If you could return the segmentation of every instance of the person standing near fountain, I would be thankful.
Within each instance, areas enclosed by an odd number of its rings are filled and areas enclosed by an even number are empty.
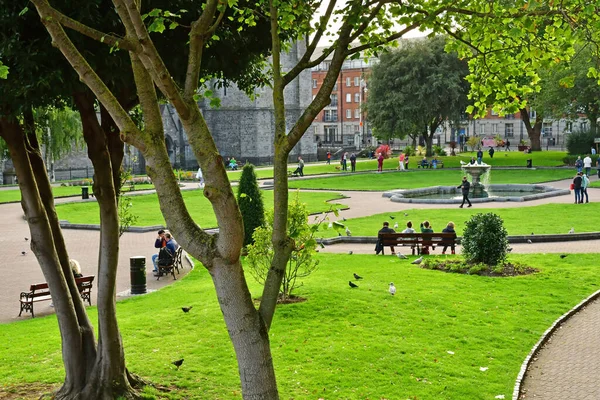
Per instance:
[[[480,147],[477,153],[477,163],[480,164],[482,163],[483,153],[483,152]]]
[[[459,208],[463,208],[465,201],[468,203],[468,207],[472,207],[472,205],[468,197],[469,195],[470,186],[470,182],[468,181],[466,176],[463,176],[461,184],[456,187],[462,189],[462,193],[463,197],[462,202]]]
[[[582,185],[583,181],[582,176],[583,172],[578,172],[574,178],[573,181],[573,188],[575,196],[575,204],[581,203],[583,202],[582,189]]]

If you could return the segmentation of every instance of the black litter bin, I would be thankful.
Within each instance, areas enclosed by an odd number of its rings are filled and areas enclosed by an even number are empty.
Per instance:
[[[131,290],[131,294],[144,294],[147,292],[146,285],[146,261],[145,257],[141,256],[130,257],[130,272]]]
[[[82,199],[89,199],[89,188],[86,186],[84,186],[80,189],[82,189]]]
[[[527,164],[527,168],[532,168],[532,159],[528,159],[526,160]]]

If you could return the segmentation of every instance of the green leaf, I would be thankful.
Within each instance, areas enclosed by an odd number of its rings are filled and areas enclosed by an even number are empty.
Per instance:
[[[19,13],[18,16],[20,17],[27,13],[28,9],[29,11],[28,7],[24,7]]]
[[[215,97],[210,100],[210,104],[211,108],[219,108],[221,105],[221,100],[218,98]]]
[[[9,69],[8,67],[4,65],[0,62],[0,79],[6,79],[8,75]]]
[[[220,39],[218,35],[214,34],[215,35],[212,35],[211,39],[215,41],[219,41]]]
[[[163,18],[156,18],[148,28],[149,33],[150,32],[154,32],[163,33],[165,29],[164,20]]]

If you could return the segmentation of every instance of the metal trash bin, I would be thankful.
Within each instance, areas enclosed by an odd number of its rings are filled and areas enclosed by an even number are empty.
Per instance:
[[[131,294],[143,294],[147,293],[146,282],[146,258],[143,256],[137,256],[133,257],[130,257],[130,274],[131,290]]]
[[[527,168],[532,168],[532,159],[528,159],[526,160],[527,164]]]
[[[82,189],[82,199],[89,199],[89,187],[85,186],[82,186],[81,191]]]

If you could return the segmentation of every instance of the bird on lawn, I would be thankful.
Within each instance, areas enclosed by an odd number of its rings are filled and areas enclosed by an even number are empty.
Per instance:
[[[419,264],[423,261],[423,257],[422,256],[418,258],[411,262],[411,264]]]
[[[396,291],[396,287],[394,285],[392,281],[389,285],[389,292],[392,296],[395,295]]]
[[[344,217],[342,217],[342,221],[346,221],[346,218]]]
[[[531,235],[534,235],[534,232],[532,232]]]
[[[358,288],[358,285],[355,284],[351,281],[349,281],[349,286],[352,288]]]
[[[183,364],[184,360],[185,359],[181,359],[179,360],[174,361],[171,363],[177,367],[177,369],[179,369],[179,367]]]
[[[323,242],[319,242],[319,244],[321,248],[325,248],[325,244],[324,246]]]
[[[461,160],[460,161],[460,165],[467,165],[467,163]]]
[[[184,313],[187,313],[194,307],[192,306],[188,307],[183,307],[181,308]]]
[[[574,227],[573,227],[567,232],[570,234],[576,233],[575,232]]]
[[[27,253],[26,251],[22,251],[21,253],[24,257]]]
[[[349,253],[347,254],[352,255],[353,253],[353,251],[351,250],[347,252]]]
[[[408,215],[408,213],[404,213],[404,216],[407,217]]]
[[[395,219],[395,216],[391,215],[390,214],[390,219]]]
[[[512,247],[508,247],[507,250],[509,252],[510,252],[514,249]]]
[[[407,259],[407,256],[403,255],[403,254],[399,252],[396,254],[399,259]]]
[[[333,224],[331,221],[328,225],[328,228],[331,228],[329,229],[333,228]]]
[[[568,255],[566,254],[561,254],[560,257],[562,259],[566,258]]]
[[[345,230],[346,235],[350,237],[351,236],[351,232],[347,227]]]
[[[353,273],[354,278],[357,280],[363,279],[364,278],[360,276],[355,273]]]
[[[399,225],[397,221],[394,225],[394,229],[398,229]]]
[[[529,239],[528,238],[527,243],[532,244],[533,242]]]

